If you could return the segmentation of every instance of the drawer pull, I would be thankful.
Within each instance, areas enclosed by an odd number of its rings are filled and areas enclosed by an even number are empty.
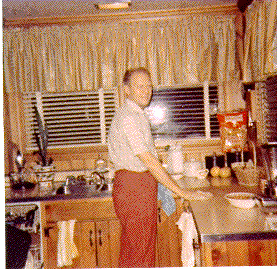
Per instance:
[[[161,208],[158,208],[158,222],[161,223]]]
[[[98,231],[99,237],[99,245],[102,246],[102,231],[100,230]]]
[[[90,247],[94,246],[93,245],[93,241],[92,238],[93,232],[91,229],[89,233],[89,237]]]

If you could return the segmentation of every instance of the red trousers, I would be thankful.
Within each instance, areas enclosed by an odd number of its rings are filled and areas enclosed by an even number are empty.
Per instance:
[[[115,172],[115,177],[113,189],[113,200],[116,213],[120,220],[122,229],[121,236],[120,246],[119,267],[123,268],[142,267],[155,267],[155,251],[157,231],[157,180],[148,172],[143,172],[141,173],[124,170],[120,170]]]

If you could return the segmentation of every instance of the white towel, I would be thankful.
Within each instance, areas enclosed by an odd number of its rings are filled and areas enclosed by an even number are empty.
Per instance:
[[[192,213],[188,212],[183,212],[179,219],[176,223],[181,231],[182,233],[182,247],[181,258],[183,266],[184,267],[192,267],[195,265],[195,261],[193,245],[193,239],[197,239],[197,232],[192,215]]]
[[[58,225],[58,235],[57,266],[59,267],[72,265],[72,260],[78,256],[79,254],[76,246],[73,240],[74,234],[74,227],[76,220],[71,220],[67,221],[59,221],[57,225]]]
[[[29,250],[27,258],[24,269],[32,269],[36,268],[35,265],[35,261],[33,255],[30,250]]]

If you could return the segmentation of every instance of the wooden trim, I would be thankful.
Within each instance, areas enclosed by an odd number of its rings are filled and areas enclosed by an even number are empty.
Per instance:
[[[192,7],[180,9],[164,10],[145,11],[124,13],[117,13],[101,14],[78,16],[72,16],[50,17],[26,18],[20,18],[12,20],[3,20],[3,27],[25,27],[38,26],[61,25],[65,24],[68,25],[82,23],[92,23],[107,22],[130,21],[134,20],[151,19],[158,19],[174,17],[179,17],[187,15],[201,14],[226,15],[235,15],[238,9],[236,4],[231,4],[227,5],[210,6]]]

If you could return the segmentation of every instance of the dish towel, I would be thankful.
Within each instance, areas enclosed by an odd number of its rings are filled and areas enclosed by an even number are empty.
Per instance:
[[[71,220],[67,221],[60,221],[57,223],[58,227],[58,241],[57,266],[59,267],[72,265],[72,260],[78,256],[79,254],[76,246],[73,240],[74,234],[74,228],[76,220]]]
[[[176,204],[171,191],[162,184],[160,183],[158,183],[158,201],[159,199],[162,203],[162,207],[165,212],[168,217],[176,211]]]
[[[192,267],[195,265],[195,261],[193,245],[193,239],[197,239],[197,233],[196,229],[192,215],[192,213],[188,212],[183,212],[179,219],[176,223],[181,231],[182,233],[182,245],[181,258],[183,266],[184,267]]]
[[[31,269],[35,268],[35,260],[33,256],[33,255],[30,250],[29,250],[26,263],[24,269]]]

